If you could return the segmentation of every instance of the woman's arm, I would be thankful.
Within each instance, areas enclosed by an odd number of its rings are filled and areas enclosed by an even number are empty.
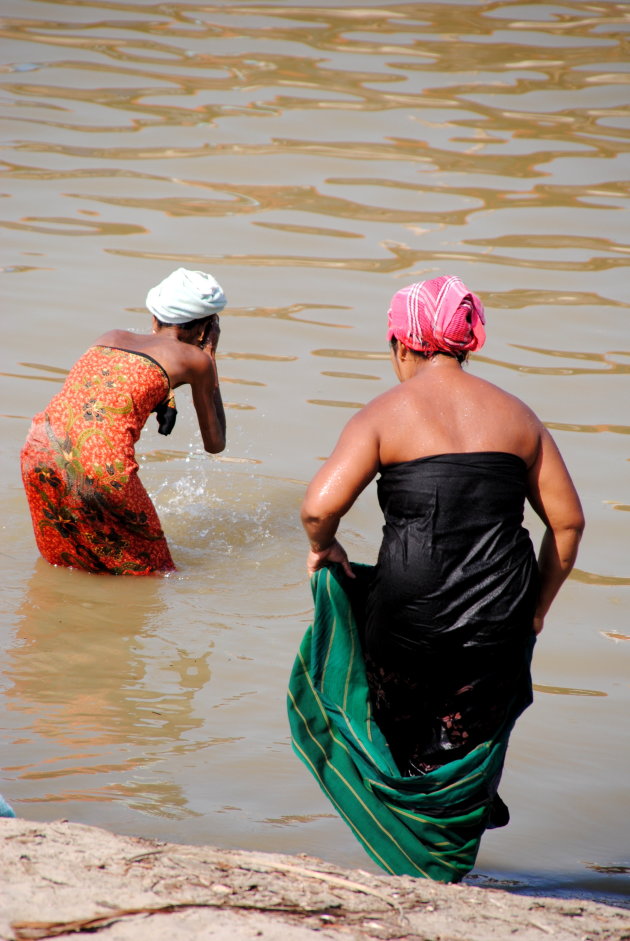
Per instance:
[[[545,616],[560,588],[572,569],[577,556],[578,547],[585,524],[584,516],[578,495],[559,451],[549,432],[542,427],[538,455],[529,472],[528,483],[528,498],[533,508],[546,525],[538,560],[540,583],[538,602],[534,618],[534,629],[537,634],[542,630]]]
[[[207,362],[197,369],[191,383],[193,401],[205,450],[210,453],[217,453],[224,450],[226,442],[226,421],[214,355],[204,349],[207,356]]]
[[[341,518],[351,507],[360,493],[375,476],[379,467],[379,440],[369,407],[356,414],[346,425],[332,454],[317,473],[309,485],[301,508],[301,517],[311,548],[307,561],[309,576],[329,562],[339,562],[348,576],[353,577],[345,550],[336,540],[335,535]]]

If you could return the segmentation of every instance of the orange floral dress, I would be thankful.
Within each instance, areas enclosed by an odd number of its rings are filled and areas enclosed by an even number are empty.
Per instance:
[[[30,508],[38,550],[49,563],[101,573],[142,575],[175,569],[156,511],[139,477],[134,447],[151,412],[157,410],[159,417],[167,405],[175,413],[168,375],[156,361],[144,354],[96,345],[88,350],[72,368],[62,388],[45,410],[34,418],[21,456],[22,476]]]

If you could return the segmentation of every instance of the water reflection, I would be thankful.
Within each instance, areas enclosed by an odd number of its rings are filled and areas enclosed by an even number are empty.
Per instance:
[[[586,571],[576,567],[571,573],[570,578],[583,583],[593,585],[624,586],[630,586],[630,577],[624,577],[609,575],[604,575]]]
[[[569,366],[558,367],[536,366],[519,363],[509,363],[501,361],[480,354],[476,357],[477,361],[504,368],[537,375],[558,376],[564,376],[583,375],[603,373],[624,374],[630,373],[630,365],[607,362],[605,369]],[[559,356],[566,358],[586,358],[585,354],[579,355],[557,352]],[[540,353],[546,351],[535,351]]]
[[[360,867],[366,860],[291,758],[283,709],[286,679],[295,646],[311,614],[298,509],[303,488],[354,409],[393,382],[383,330],[387,302],[401,284],[453,270],[479,292],[488,311],[488,345],[469,367],[532,404],[559,441],[584,500],[588,522],[578,567],[553,611],[536,654],[537,701],[525,718],[505,778],[514,815],[509,829],[486,843],[478,864],[489,884],[619,886],[628,846],[618,823],[627,799],[627,757],[619,748],[628,702],[627,667],[627,478],[627,221],[628,75],[626,6],[617,2],[391,2],[367,0],[361,4],[150,2],[5,0],[0,31],[6,52],[0,76],[7,127],[2,168],[3,284],[11,325],[0,353],[4,561],[2,635],[6,652],[0,699],[8,781],[33,814],[59,799],[81,820],[156,836],[315,854]],[[16,459],[30,421],[78,353],[109,326],[143,328],[145,288],[177,265],[212,269],[229,294],[218,363],[229,408],[229,451],[211,461],[201,452],[185,394],[178,398],[178,426],[168,442],[147,428],[140,445],[142,474],[157,503],[180,567],[175,578],[106,594],[100,582],[38,566]],[[346,537],[357,561],[374,561],[381,523],[371,491],[353,509]]]
[[[358,222],[417,224],[423,222],[450,224],[465,224],[472,209],[447,209],[443,203],[463,201],[458,193],[442,192],[437,199],[435,189],[418,185],[405,185],[392,180],[331,179],[326,182],[336,186],[360,185],[364,188],[389,188],[417,194],[417,207],[413,209],[396,209],[391,204],[396,195],[388,192],[382,194],[384,205],[376,206],[320,192],[313,186],[281,186],[222,183],[211,183],[200,179],[187,181],[189,185],[222,194],[222,198],[195,197],[117,198],[94,194],[67,194],[76,198],[112,205],[122,205],[134,209],[152,209],[174,217],[188,216],[216,218],[260,214],[274,210],[295,213],[308,213]],[[295,233],[348,238],[362,238],[361,232],[302,225],[257,222],[262,226]],[[475,190],[475,202],[479,203],[479,191]],[[427,208],[427,204],[436,203],[430,212]],[[472,193],[467,202],[473,202]]]
[[[311,304],[292,304],[285,307],[260,307],[244,309],[237,309],[231,308],[227,314],[230,318],[237,317],[265,318],[293,322],[301,324],[310,324],[335,329],[347,329],[350,325],[306,318],[300,315],[304,312],[312,309],[336,311],[347,309],[340,305],[324,304],[319,305]]]
[[[100,236],[123,235],[130,235],[142,233],[147,231],[144,227],[121,223],[108,224],[103,222],[93,222],[68,218],[50,217],[30,217],[19,223],[5,221],[1,223],[2,227],[14,231],[26,231],[34,233],[83,237],[87,235]],[[48,223],[41,226],[37,223]]]
[[[322,371],[322,375],[332,377],[330,378],[350,379],[354,379],[374,381],[379,381],[381,377],[372,375],[359,373],[350,372],[328,371]]]
[[[591,434],[607,433],[616,434],[630,434],[630,426],[602,424],[600,425],[591,425],[579,423],[546,422],[546,427],[553,431],[566,431]],[[618,509],[623,507],[616,506]]]
[[[309,399],[308,402],[310,404],[322,406],[356,409],[362,408],[367,403],[363,402],[357,402],[338,400],[314,399]]]
[[[133,781],[137,774],[145,774],[170,751],[182,757],[200,747],[197,734],[204,721],[195,708],[195,694],[211,679],[210,662],[213,643],[204,655],[192,657],[172,643],[163,645],[161,659],[155,659],[155,614],[160,610],[164,584],[160,578],[145,578],[140,588],[130,579],[121,579],[113,593],[110,579],[54,569],[39,558],[17,614],[15,641],[6,659],[6,712],[12,735],[11,759],[5,769],[23,783],[42,781],[45,791],[31,798],[28,790],[20,800],[64,802],[77,800],[97,801],[124,798],[146,809],[155,802],[161,814],[185,813],[186,801],[179,786],[171,781]],[[29,749],[25,763],[16,762],[26,741],[40,741],[41,753],[34,755]],[[123,605],[126,617],[119,617]],[[129,750],[132,739],[137,747]]]
[[[332,349],[317,349],[311,351],[313,356],[328,358],[334,358],[368,360],[389,360],[389,351],[376,351]]]
[[[568,688],[557,686],[547,686],[539,684],[533,684],[533,688],[537,692],[559,695],[578,696],[594,696],[599,697],[608,695],[606,692],[597,690],[572,688]]]

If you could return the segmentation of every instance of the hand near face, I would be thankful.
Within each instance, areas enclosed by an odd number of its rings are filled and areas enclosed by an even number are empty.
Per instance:
[[[204,332],[204,336],[202,341],[200,344],[200,348],[212,355],[216,352],[221,330],[220,331],[219,316],[214,314],[209,320]]]

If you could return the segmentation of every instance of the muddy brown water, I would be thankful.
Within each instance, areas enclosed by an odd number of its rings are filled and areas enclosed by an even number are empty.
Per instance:
[[[3,341],[1,351],[2,592],[0,694],[0,789],[21,816],[36,820],[69,819],[165,840],[315,855],[346,865],[374,868],[290,749],[284,702],[287,676],[312,609],[298,509],[303,489],[354,410],[393,383],[384,336],[387,302],[398,286],[441,273],[457,273],[484,299],[489,341],[468,368],[527,400],[556,436],[583,499],[588,524],[576,570],[553,608],[534,657],[535,702],[514,731],[501,792],[513,815],[508,829],[486,834],[472,882],[513,886],[519,891],[576,892],[618,897],[628,891],[630,646],[628,222],[629,128],[628,4],[607,2],[250,3],[54,2],[4,0],[0,25],[3,137],[1,194]],[[42,408],[72,363],[99,333],[114,326],[146,330],[145,291],[178,265],[211,270],[228,294],[219,361],[228,418],[228,448],[215,459],[202,452],[188,393],[178,393],[179,421],[171,438],[161,438],[151,421],[140,441],[141,473],[159,511],[179,569],[170,578],[113,579],[54,569],[37,557],[17,459],[31,416]],[[345,520],[341,537],[355,561],[374,562],[381,525],[372,484]],[[527,516],[536,540],[541,525]]]

